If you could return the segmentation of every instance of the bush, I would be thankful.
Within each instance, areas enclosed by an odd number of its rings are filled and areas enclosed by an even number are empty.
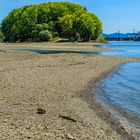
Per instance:
[[[58,32],[53,32],[53,38],[54,38],[59,36]]]
[[[59,37],[55,37],[51,40],[54,41],[58,41],[62,39]]]
[[[39,41],[50,41],[52,39],[52,35],[48,30],[45,30],[41,31],[38,35]]]
[[[4,38],[4,37],[1,31],[0,32],[0,42],[3,42]]]
[[[103,36],[99,36],[96,41],[98,43],[107,43],[107,42]]]

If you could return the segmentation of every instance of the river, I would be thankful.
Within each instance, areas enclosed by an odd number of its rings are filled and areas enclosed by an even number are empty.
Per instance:
[[[128,63],[121,65],[115,72],[108,76],[99,83],[95,91],[94,92],[96,97],[99,102],[103,102],[104,104],[108,106],[112,109],[116,111],[116,112],[127,120],[129,124],[134,125],[136,126],[134,127],[140,127],[140,63]],[[111,42],[108,44],[100,46],[104,48],[109,48],[117,50],[119,52],[105,52],[101,53],[101,55],[114,56],[126,57],[135,58],[140,58],[140,42]],[[140,139],[140,135],[136,138]],[[140,130],[137,129],[138,134]]]

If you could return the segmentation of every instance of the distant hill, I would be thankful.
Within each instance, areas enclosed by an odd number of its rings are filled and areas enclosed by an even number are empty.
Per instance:
[[[124,33],[126,34],[122,33],[117,33],[107,34],[103,33],[102,36],[105,36],[103,37],[107,40],[135,40],[133,39],[139,36],[137,33]]]
[[[119,38],[117,37],[122,38],[127,38],[131,36],[135,36],[134,35],[133,33],[125,33],[127,34],[121,33],[117,33],[107,34],[103,33],[102,35],[106,38]]]

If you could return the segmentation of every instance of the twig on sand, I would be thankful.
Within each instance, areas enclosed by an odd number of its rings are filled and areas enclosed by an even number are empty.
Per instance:
[[[60,118],[72,121],[72,122],[76,122],[78,121],[68,116],[59,115]]]

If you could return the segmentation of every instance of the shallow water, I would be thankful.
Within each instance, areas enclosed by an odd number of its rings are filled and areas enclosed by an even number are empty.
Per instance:
[[[140,58],[140,42],[110,42],[109,44],[105,44],[97,47],[108,48],[109,48],[119,51],[117,52],[104,52],[88,51],[74,51],[58,50],[30,50],[30,51],[39,53],[44,54],[48,54],[63,53],[75,53],[89,55],[96,55],[111,56],[127,57],[132,58]]]
[[[93,55],[99,55],[99,52],[93,51],[73,51],[59,50],[30,50],[30,51],[39,53],[44,54],[51,54],[64,53],[71,53],[80,54]]]
[[[92,51],[71,51],[67,50],[69,51],[65,50],[48,50],[44,49],[46,50],[40,49],[42,50],[38,49],[10,49],[8,50],[12,50],[16,51],[14,50],[19,51],[29,51],[42,54],[60,54],[58,53],[62,54],[60,53],[73,54],[71,53],[75,54],[79,54],[92,55],[100,55],[100,52]]]
[[[135,58],[140,58],[140,42],[111,42],[108,44],[98,45],[98,47],[105,48],[109,48],[119,51],[117,52],[104,52],[88,51],[74,51],[58,50],[47,50],[31,49],[9,49],[11,50],[26,51],[30,51],[43,54],[49,54],[66,53],[71,53],[80,54],[91,55],[95,55],[112,56],[126,57]]]
[[[106,104],[110,106],[112,108],[118,111],[125,117],[130,121],[134,123],[139,123],[140,126],[140,63],[128,63],[123,65],[122,65],[116,72],[110,75],[102,81],[99,84],[96,89],[95,94],[98,99],[102,101]]]
[[[101,100],[102,101],[107,105],[119,112],[122,116],[126,118],[131,122],[140,126],[140,63],[126,63],[128,64],[124,64],[117,69],[114,73],[110,75],[102,81],[100,83],[96,89],[96,93],[97,99]],[[117,56],[135,58],[140,58],[140,42],[111,42],[108,44],[106,44],[99,47],[108,48],[110,48],[116,50],[120,51],[118,52],[102,52],[101,55],[113,56]]]
[[[119,51],[117,52],[104,52],[100,53],[100,55],[111,56],[127,57],[132,58],[140,58],[140,42],[133,42],[135,41],[128,42],[124,41],[126,42],[121,41],[119,42],[120,41],[117,42],[113,41],[115,42],[111,42],[108,44],[101,45],[100,47],[105,48],[109,48]]]

